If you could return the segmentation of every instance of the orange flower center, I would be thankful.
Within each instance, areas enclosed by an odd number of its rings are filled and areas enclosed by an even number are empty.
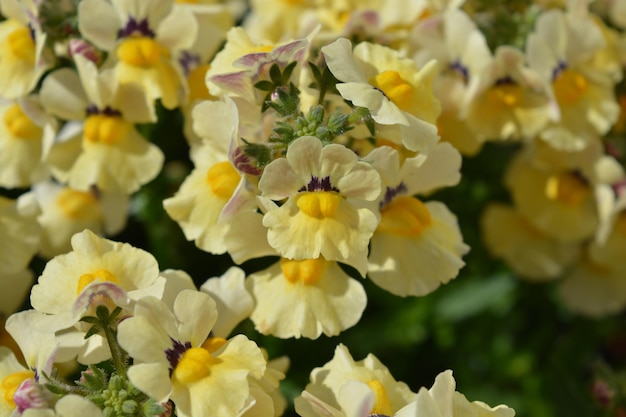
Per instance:
[[[70,219],[79,220],[96,220],[101,218],[101,213],[97,198],[91,193],[66,188],[61,191],[57,197],[56,204],[63,214]]]
[[[323,258],[321,257],[316,259],[296,260],[281,258],[280,264],[282,273],[286,280],[293,284],[300,283],[307,285],[314,285],[321,277],[325,271],[329,263]]]
[[[336,191],[315,191],[313,192],[302,192],[298,194],[296,204],[301,211],[309,216],[317,219],[332,218],[337,211],[341,202],[342,198]]]
[[[123,140],[129,133],[132,127],[132,125],[120,117],[118,116],[111,116],[103,114],[95,114],[88,117],[84,123],[84,136],[87,141],[91,143],[100,143],[110,145],[116,144]]]
[[[207,173],[206,179],[210,187],[213,194],[223,199],[228,200],[233,194],[241,178],[239,174],[228,160],[211,166]]]
[[[383,233],[389,233],[401,236],[413,237],[421,234],[432,222],[430,214],[427,207],[417,198],[406,196],[400,196],[393,200],[381,210],[381,220],[376,231]]]
[[[19,104],[15,103],[5,111],[3,118],[3,121],[7,129],[14,138],[29,140],[41,138],[43,130],[30,119],[23,111]]]
[[[564,69],[556,78],[553,82],[553,86],[556,97],[559,104],[570,104],[568,105],[576,104],[586,92],[588,89],[588,83],[584,76],[578,72],[570,69]]]
[[[34,372],[29,370],[24,370],[9,375],[2,379],[0,383],[0,387],[3,392],[3,397],[6,403],[12,408],[16,407],[14,400],[14,396],[17,390],[24,380],[34,378]]]
[[[124,39],[117,48],[117,56],[119,60],[129,65],[142,68],[152,68],[159,62],[162,54],[167,55],[167,51],[162,48],[155,40],[149,37],[136,36]]]
[[[546,196],[551,200],[556,201],[571,206],[578,206],[584,202],[588,197],[590,193],[589,187],[584,180],[573,174],[569,173],[560,173],[560,174],[550,176],[546,182],[545,191]]]
[[[29,28],[25,26],[16,29],[9,33],[7,37],[7,43],[12,54],[16,59],[29,63],[34,63],[35,61],[36,50],[35,43],[31,35]]]
[[[395,104],[400,108],[404,110],[410,105],[413,95],[413,87],[403,79],[397,71],[390,70],[377,74],[370,82],[373,86],[379,89]]]

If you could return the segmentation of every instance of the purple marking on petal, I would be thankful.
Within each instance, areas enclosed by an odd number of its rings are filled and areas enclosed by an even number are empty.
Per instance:
[[[461,75],[464,81],[465,81],[466,83],[469,78],[469,71],[467,67],[466,67],[457,59],[449,65],[449,68],[455,71],[460,75]]]
[[[241,72],[236,72],[224,74],[220,74],[210,77],[210,81],[224,89],[241,95],[246,96],[249,90],[246,87],[246,80],[249,80],[250,78],[249,74],[245,71],[239,71]]]
[[[401,194],[407,193],[408,190],[405,184],[402,182],[395,187],[386,187],[383,199],[379,203],[379,209],[381,209],[392,201],[396,197]]]
[[[178,60],[183,70],[185,76],[188,76],[191,71],[199,66],[201,62],[201,59],[199,55],[188,51],[184,51],[180,53]]]
[[[108,106],[102,109],[98,108],[95,104],[91,104],[87,107],[86,112],[87,116],[102,114],[106,116],[116,117],[117,116],[121,116],[121,112]]]
[[[568,66],[566,62],[562,61],[560,61],[557,66],[553,69],[551,77],[551,81],[554,81]]]
[[[166,357],[170,365],[170,375],[176,367],[185,351],[191,348],[191,343],[188,341],[184,343],[184,344],[170,337],[170,339],[172,342],[172,348],[165,351]]]
[[[339,192],[339,189],[335,187],[331,184],[330,177],[319,178],[314,175],[306,186],[302,186],[297,192],[302,192],[306,191],[310,192],[323,191],[332,191]]]
[[[89,284],[80,294],[72,306],[72,314],[78,315],[91,306],[94,302],[96,300],[104,297],[111,300],[115,304],[119,306],[124,307],[128,305],[129,301],[126,291],[114,283],[108,282],[97,282]]]
[[[506,85],[513,85],[518,84],[510,76],[506,76],[500,78],[495,81],[495,85],[497,86]]]
[[[137,21],[134,17],[130,17],[128,21],[124,27],[118,30],[117,35],[119,39],[132,36],[144,36],[148,37],[153,38],[155,37],[155,33],[149,26],[148,20],[145,18],[139,21]]]

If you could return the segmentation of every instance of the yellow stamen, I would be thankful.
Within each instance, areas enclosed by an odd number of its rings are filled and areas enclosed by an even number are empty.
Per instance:
[[[280,264],[282,273],[286,280],[293,284],[297,283],[301,283],[305,285],[314,285],[321,277],[327,268],[328,262],[323,258],[322,257],[315,259],[297,260],[293,260],[282,258]]]
[[[574,70],[566,69],[559,74],[553,82],[553,86],[556,97],[559,104],[576,104],[586,92],[588,88],[588,83],[584,76]]]
[[[338,193],[333,191],[320,191],[316,192],[301,192],[297,197],[296,204],[301,211],[311,217],[320,219],[333,217],[338,209],[342,199]]]
[[[137,67],[146,68],[150,68],[156,65],[160,61],[161,54],[165,52],[161,46],[156,41],[151,38],[145,37],[129,37],[122,41],[117,50],[117,56],[119,60],[127,64]]]
[[[577,206],[583,203],[588,197],[590,193],[589,186],[580,178],[570,173],[562,173],[557,175],[553,175],[549,177],[546,183],[545,192],[546,196],[551,200],[571,206]]]
[[[241,178],[239,174],[229,161],[224,161],[211,166],[207,173],[206,179],[210,187],[213,194],[221,198],[228,200],[233,194]]]
[[[219,337],[210,337],[203,343],[201,347],[211,353],[213,353],[220,349],[223,345],[227,343],[227,340],[223,338]]]
[[[116,276],[109,271],[105,269],[100,269],[92,273],[89,273],[81,275],[78,281],[77,285],[77,289],[76,293],[79,294],[90,284],[95,281],[102,282],[108,282],[113,283],[119,285],[120,283]]]
[[[37,139],[41,138],[43,130],[32,121],[23,111],[19,104],[15,103],[5,111],[3,118],[3,121],[7,129],[13,137],[26,140],[33,139]]]
[[[34,63],[35,61],[36,50],[35,43],[28,27],[23,26],[12,31],[7,37],[7,41],[9,49],[15,58],[30,63]]]
[[[74,220],[78,220],[97,219],[101,217],[101,213],[97,198],[92,193],[65,188],[58,195],[55,202],[58,207],[65,216]]]
[[[367,384],[374,393],[375,397],[375,402],[370,414],[379,414],[389,416],[393,416],[393,409],[390,402],[385,389],[381,382],[377,380],[373,380],[367,383]]]
[[[378,232],[387,233],[411,237],[420,235],[432,222],[430,214],[427,207],[419,200],[413,197],[406,196],[402,196],[394,199],[381,210],[381,221],[377,229]]]
[[[34,378],[34,372],[29,370],[25,370],[11,374],[5,377],[0,383],[0,388],[3,392],[3,397],[6,403],[13,408],[13,407],[17,406],[14,401],[14,396],[17,390],[22,383],[24,381],[31,378]]]
[[[131,124],[118,116],[110,116],[102,114],[96,114],[88,117],[84,123],[84,136],[87,141],[93,143],[101,143],[111,145],[118,143],[126,137],[131,129]]]
[[[223,362],[218,358],[212,357],[210,352],[203,348],[190,348],[184,352],[173,373],[174,379],[184,384],[191,384],[210,375],[212,366]]]
[[[253,53],[268,52],[272,51],[274,48],[274,46],[270,44],[268,45],[257,45],[250,49],[249,53]]]
[[[512,84],[495,85],[487,91],[487,98],[490,104],[497,106],[504,105],[508,107],[513,107],[519,104],[522,100],[523,90],[519,85]]]
[[[189,102],[192,103],[197,100],[207,100],[211,98],[211,96],[206,85],[205,79],[206,73],[210,67],[208,64],[204,64],[197,67],[190,71],[187,77],[188,84],[189,88]]]
[[[411,103],[413,96],[413,87],[404,80],[397,71],[388,70],[378,74],[374,78],[370,83],[381,90],[392,102],[402,109],[406,109]]]

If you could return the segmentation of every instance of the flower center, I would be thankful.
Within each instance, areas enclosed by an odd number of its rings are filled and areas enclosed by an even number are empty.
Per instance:
[[[560,174],[550,176],[546,182],[545,193],[549,199],[555,201],[571,206],[578,206],[586,200],[590,192],[589,187],[583,179],[571,173],[560,173]]]
[[[131,128],[131,124],[118,116],[111,116],[103,114],[95,114],[88,116],[84,123],[84,136],[87,141],[93,143],[101,143],[111,145],[118,143],[127,136]]]
[[[487,93],[487,99],[491,105],[498,106],[504,105],[508,107],[513,107],[519,104],[522,100],[522,96],[523,92],[521,87],[515,84],[505,84],[501,85],[496,85],[489,89]]]
[[[334,216],[338,209],[342,198],[337,192],[331,191],[319,191],[317,192],[302,192],[298,194],[296,202],[299,209],[307,215],[317,219],[329,218]]]
[[[233,194],[241,178],[238,173],[229,161],[224,161],[211,166],[207,173],[206,179],[210,187],[213,194],[223,199],[228,200]]]
[[[162,51],[163,51],[160,45],[153,39],[149,37],[138,36],[124,39],[118,47],[117,52],[117,56],[120,61],[132,66],[144,68],[150,68],[154,66],[159,62]]]
[[[104,282],[110,282],[119,285],[120,283],[116,276],[109,271],[105,269],[100,269],[92,273],[89,273],[81,275],[78,281],[77,285],[77,289],[76,293],[79,294],[90,284],[95,281]]]
[[[424,230],[428,226],[433,222],[427,207],[419,200],[413,197],[407,196],[402,196],[396,198],[381,209],[381,220],[377,228],[377,232],[396,234],[396,235],[412,237],[420,235]]]
[[[5,111],[3,118],[3,121],[7,129],[15,138],[28,140],[31,139],[39,139],[42,135],[43,129],[32,122],[32,121],[23,111],[19,104],[15,103]]]
[[[409,105],[413,95],[413,87],[404,80],[397,71],[388,70],[378,74],[369,82],[383,92],[387,97],[390,100],[400,108],[405,110]]]
[[[202,347],[190,348],[184,352],[173,373],[173,378],[184,384],[191,384],[210,375],[212,366],[221,363],[221,359],[212,357],[210,352],[206,349]]]
[[[206,85],[205,76],[210,67],[207,63],[203,65],[200,65],[191,70],[188,75],[187,78],[189,89],[189,102],[192,103],[197,100],[207,100],[211,98],[211,96]]]
[[[0,383],[0,387],[3,392],[3,397],[6,403],[12,407],[12,408],[16,406],[14,399],[15,394],[17,390],[22,383],[24,381],[31,378],[34,378],[35,373],[29,370],[25,370],[11,374],[5,377]]]
[[[10,50],[14,57],[20,60],[30,63],[34,63],[36,52],[35,43],[31,35],[29,28],[25,26],[23,26],[12,31],[7,37],[7,42]]]
[[[573,70],[569,69],[565,69],[557,75],[553,82],[553,86],[556,97],[559,104],[576,104],[587,90],[588,88],[588,83],[584,76]]]
[[[328,263],[324,258],[321,257],[316,259],[296,260],[281,258],[280,264],[282,273],[286,280],[293,284],[300,283],[307,285],[314,285],[321,277],[325,271]]]
[[[393,409],[390,402],[385,389],[381,382],[377,380],[373,380],[367,383],[367,384],[374,393],[375,397],[375,402],[370,414],[377,414],[389,416],[393,415]]]
[[[95,220],[101,217],[100,209],[98,205],[98,201],[96,197],[89,192],[78,191],[67,188],[64,188],[57,197],[56,203],[63,214],[67,217],[72,219]]]

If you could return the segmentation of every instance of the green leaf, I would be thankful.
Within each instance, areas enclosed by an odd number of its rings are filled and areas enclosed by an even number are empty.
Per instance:
[[[295,68],[296,64],[297,66],[297,61],[293,61],[286,66],[283,71],[281,79],[282,82],[281,85],[285,85],[288,83],[292,73]]]
[[[271,81],[277,86],[281,86],[282,84],[282,75],[279,67],[278,64],[274,63],[270,68],[269,73]]]
[[[276,85],[269,81],[265,80],[261,80],[254,84],[254,87],[262,91],[269,91],[269,92],[273,91],[276,87]]]

